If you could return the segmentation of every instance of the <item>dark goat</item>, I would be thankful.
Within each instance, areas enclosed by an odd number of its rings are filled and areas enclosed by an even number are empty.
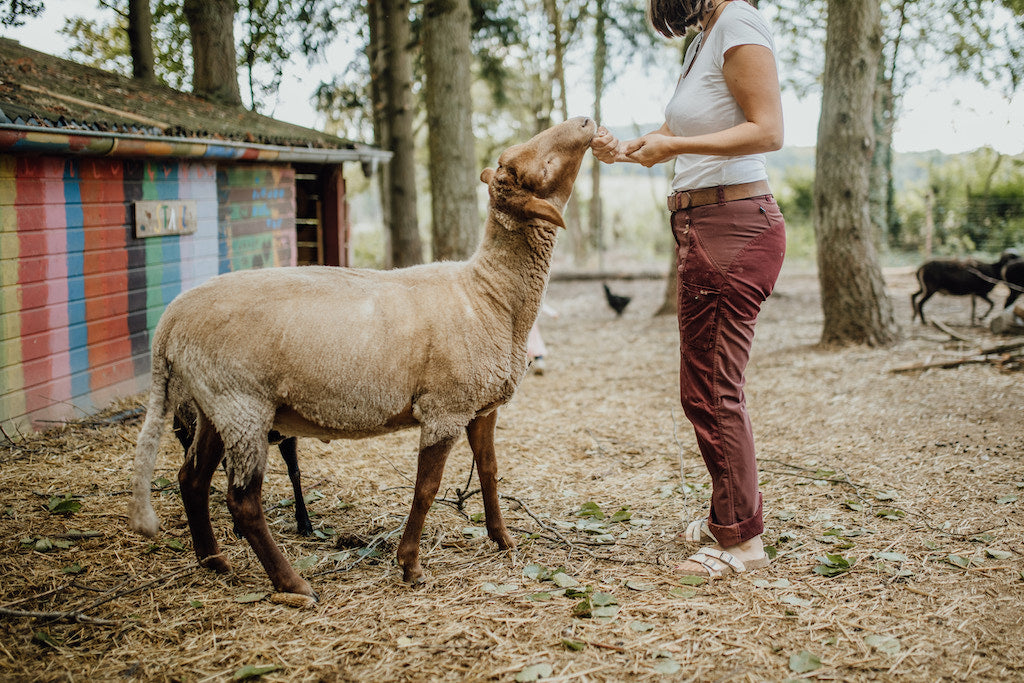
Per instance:
[[[293,491],[297,532],[303,536],[310,536],[314,532],[309,518],[301,486],[301,476],[297,460],[297,437],[285,437],[275,431],[269,431],[268,442],[272,445],[276,444],[285,463]],[[195,428],[196,416],[193,408],[187,404],[183,404],[175,411],[173,423],[174,434],[187,454],[195,436]],[[237,535],[242,536],[236,524],[235,529]]]
[[[1001,277],[1003,267],[1008,263],[1020,257],[1014,252],[1004,252],[998,261],[989,264],[975,259],[953,260],[933,260],[925,262],[915,273],[920,289],[911,295],[912,321],[919,316],[922,323],[926,323],[923,313],[923,304],[937,292],[957,296],[971,296],[971,325],[975,323],[975,297],[980,297],[988,303],[989,307],[981,317],[983,320],[994,307],[994,303],[988,296]]]
[[[1014,304],[1014,303],[1024,290],[1024,258],[1018,258],[1011,261],[1004,266],[1001,272],[1001,279],[1009,286],[1010,290],[1003,308],[1007,308]]]

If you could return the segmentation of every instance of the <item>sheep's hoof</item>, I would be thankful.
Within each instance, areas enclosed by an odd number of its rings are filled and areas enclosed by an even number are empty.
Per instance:
[[[500,549],[505,550],[516,548],[516,542],[505,528],[499,531],[489,534],[490,538],[497,544]]]
[[[426,579],[425,575],[418,562],[414,565],[403,567],[403,580],[410,585],[413,586],[419,585],[425,583]]]
[[[231,569],[231,563],[221,554],[217,554],[206,557],[199,560],[200,565],[218,573],[225,574],[230,573]]]

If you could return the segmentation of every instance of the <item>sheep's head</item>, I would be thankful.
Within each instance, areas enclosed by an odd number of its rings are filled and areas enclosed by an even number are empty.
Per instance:
[[[561,213],[567,203],[583,158],[596,131],[596,123],[589,118],[578,117],[559,124],[540,133],[525,143],[510,147],[500,155],[498,169],[484,169],[480,179],[488,185],[492,207],[522,220],[541,219],[565,228]]]

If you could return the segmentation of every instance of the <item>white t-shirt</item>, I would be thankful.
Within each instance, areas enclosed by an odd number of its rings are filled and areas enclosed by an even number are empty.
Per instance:
[[[741,45],[752,44],[766,46],[775,54],[774,42],[767,22],[756,9],[744,0],[737,0],[726,5],[709,33],[691,42],[684,58],[684,71],[693,62],[688,73],[679,79],[674,93],[665,110],[666,122],[673,135],[686,137],[721,131],[747,121],[744,114],[729,90],[722,72],[726,50]],[[714,156],[694,154],[677,155],[674,164],[675,175],[671,185],[672,191],[686,190],[743,183],[767,179],[765,156],[761,154],[738,156]],[[707,42],[698,52],[699,43]]]

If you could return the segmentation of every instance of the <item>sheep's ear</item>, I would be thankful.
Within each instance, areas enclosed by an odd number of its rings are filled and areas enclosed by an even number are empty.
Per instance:
[[[548,201],[534,197],[530,197],[525,203],[523,209],[526,218],[539,218],[550,222],[564,229],[566,228],[562,215],[556,207]]]
[[[489,168],[485,168],[482,172],[480,176],[480,180],[484,183],[489,185],[495,173],[494,169]]]

